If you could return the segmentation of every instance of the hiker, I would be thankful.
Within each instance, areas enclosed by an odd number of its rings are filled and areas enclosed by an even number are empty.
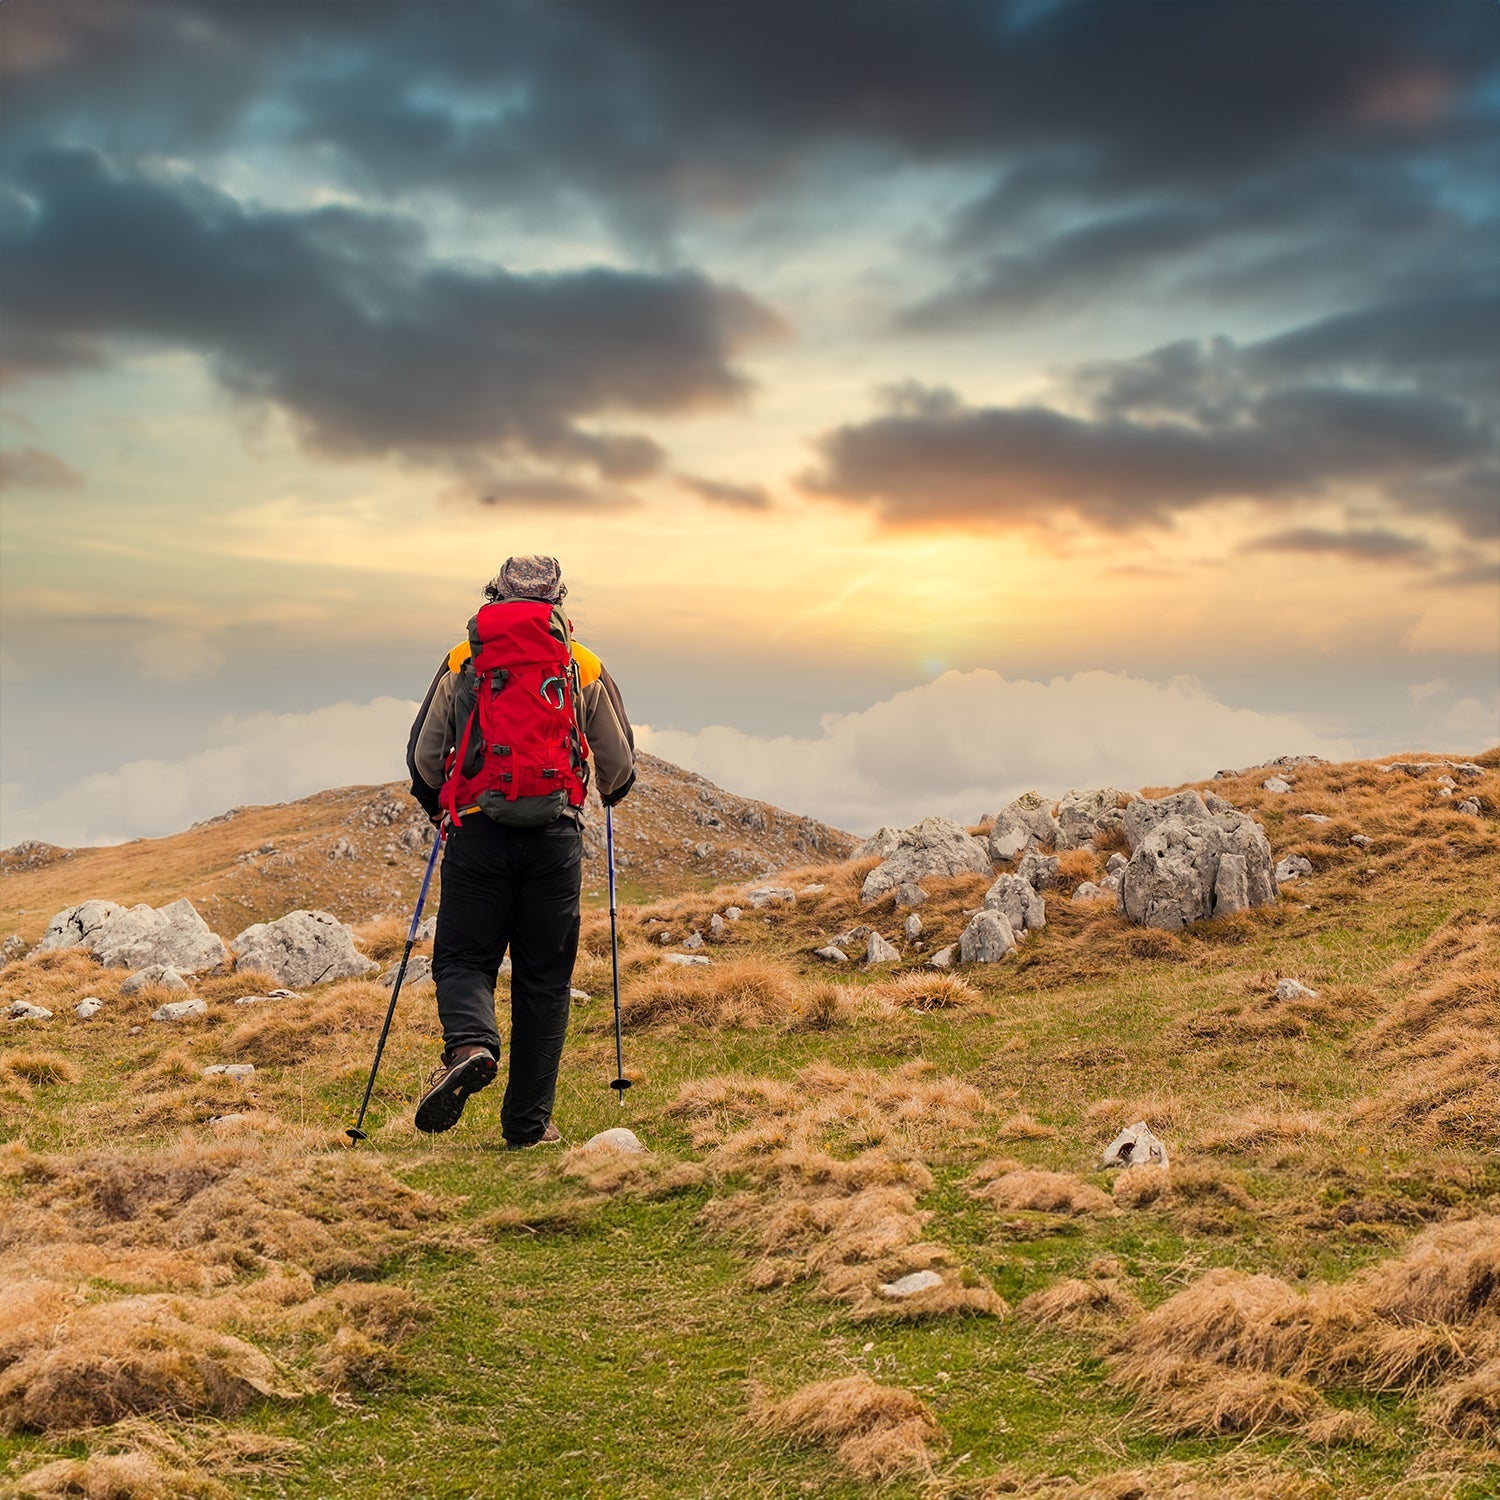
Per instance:
[[[562,602],[567,593],[556,558],[517,555],[483,589],[487,602],[470,621],[468,635],[442,662],[412,727],[407,756],[412,794],[446,835],[433,965],[445,1050],[416,1109],[415,1126],[429,1134],[455,1125],[469,1096],[495,1080],[500,1050],[494,995],[500,964],[508,948],[512,958],[510,1054],[500,1122],[508,1147],[519,1148],[562,1139],[551,1118],[570,1005],[571,980],[579,938],[583,803],[591,775],[606,806],[618,804],[636,781],[633,733],[616,684],[595,654],[574,641]]]

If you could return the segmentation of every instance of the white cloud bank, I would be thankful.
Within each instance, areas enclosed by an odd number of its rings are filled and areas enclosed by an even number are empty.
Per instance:
[[[1291,717],[1232,708],[1216,700],[1191,677],[1159,682],[1096,670],[1041,682],[1009,680],[990,670],[947,674],[857,712],[826,717],[818,738],[762,737],[718,725],[692,733],[644,727],[637,734],[642,747],[731,789],[865,834],[881,823],[902,825],[936,812],[971,821],[1031,787],[1054,795],[1073,787],[1114,785],[1127,790],[1211,776],[1218,768],[1247,766],[1284,753],[1315,753],[1334,758],[1357,754],[1350,742],[1323,737]]]
[[[0,789],[0,843],[7,845],[34,838],[61,845],[96,845],[171,833],[237,805],[289,801],[330,787],[404,779],[404,752],[415,703],[384,696],[364,705],[343,703],[304,713],[228,715],[209,733],[207,746],[179,760],[143,759],[81,778],[47,800],[27,804],[13,782]]]

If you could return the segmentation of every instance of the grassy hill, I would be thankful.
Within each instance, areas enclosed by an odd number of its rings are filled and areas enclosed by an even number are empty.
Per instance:
[[[417,1137],[410,1104],[439,1047],[430,986],[402,997],[365,1146],[344,1144],[387,997],[369,982],[322,985],[300,999],[236,1008],[253,975],[203,979],[207,1016],[176,1027],[147,1020],[162,995],[119,996],[119,978],[78,952],[36,955],[0,969],[0,1003],[26,997],[55,1011],[53,1021],[0,1022],[0,1089],[11,1146],[0,1161],[0,1484],[31,1495],[308,1497],[1044,1495],[1079,1500],[1481,1500],[1500,1482],[1500,750],[1480,758],[1480,818],[1457,812],[1436,779],[1368,762],[1298,767],[1290,796],[1263,791],[1264,770],[1210,784],[1263,821],[1277,857],[1300,852],[1314,867],[1272,907],[1171,934],[1127,926],[1108,903],[1049,893],[1046,926],[1000,964],[935,974],[922,965],[981,902],[986,877],[930,881],[921,937],[907,942],[891,900],[859,906],[865,863],[813,855],[778,883],[822,889],[709,929],[746,881],[649,886],[646,847],[622,924],[627,1062],[637,1085],[615,1105],[607,919],[588,914],[557,1117],[567,1149],[505,1153],[494,1089],[447,1136]],[[378,792],[364,789],[238,817],[159,844],[144,869],[124,851],[96,851],[5,874],[4,909],[43,914],[88,895],[157,900],[195,891],[258,914],[234,855],[297,824],[311,851],[348,836]],[[899,941],[900,964],[830,969],[812,951],[858,922]],[[1168,1143],[1172,1168],[1095,1171],[1103,1144],[1140,1119]],[[394,954],[411,861],[356,914],[366,952]],[[622,1122],[652,1149],[630,1158],[576,1144]],[[667,966],[662,949],[703,931],[709,967]],[[1065,854],[1065,887],[1099,873],[1103,855]],[[879,1288],[925,1269],[936,1285],[902,1301]],[[653,847],[674,868],[688,825],[675,822]],[[229,1061],[256,1064],[244,1083],[201,1071]],[[105,1001],[93,1022],[72,1015],[83,994]],[[1317,994],[1277,1001],[1283,976]]]

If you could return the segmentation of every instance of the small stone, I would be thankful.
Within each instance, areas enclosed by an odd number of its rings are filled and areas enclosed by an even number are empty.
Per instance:
[[[814,956],[830,963],[848,963],[848,954],[840,947],[833,945],[828,945],[815,950]]]
[[[1107,859],[1105,868],[1107,875],[1118,876],[1128,867],[1128,858],[1122,853],[1117,851],[1111,853]]]
[[[613,1127],[598,1133],[588,1139],[584,1144],[583,1149],[603,1149],[631,1155],[649,1154],[646,1148],[632,1131],[623,1127]]]
[[[75,1014],[82,1019],[90,1019],[103,1009],[103,1001],[97,997],[84,997],[75,1008]]]
[[[425,920],[418,925],[415,936],[418,942],[431,941],[435,940],[437,921],[435,916]]]
[[[1313,866],[1305,857],[1298,855],[1288,855],[1275,868],[1275,878],[1278,884],[1297,879],[1313,874]]]
[[[1279,1001],[1287,1002],[1295,1000],[1317,998],[1318,992],[1291,978],[1284,978],[1278,982],[1275,993],[1275,998]]]
[[[701,949],[704,945],[704,939],[701,932],[694,931],[682,942],[681,947],[687,950]]]
[[[1293,789],[1291,783],[1280,777],[1270,777],[1262,783],[1263,789],[1274,794],[1289,794]]]
[[[1459,785],[1453,778],[1445,774],[1437,778],[1437,784],[1451,789]]]
[[[903,932],[905,939],[909,942],[913,942],[922,936],[923,924],[919,915],[913,912],[907,916],[903,925]]]
[[[1169,1166],[1168,1154],[1164,1143],[1158,1139],[1143,1120],[1121,1130],[1105,1150],[1099,1164],[1104,1169],[1149,1164],[1155,1164],[1166,1170]]]
[[[574,1003],[585,1003],[592,998],[587,991],[574,987],[570,989],[570,1000]]]
[[[869,968],[882,963],[899,962],[901,953],[891,943],[878,933],[872,933],[869,938],[863,966]]]
[[[747,901],[752,909],[761,909],[768,906],[784,904],[794,904],[796,900],[795,892],[791,888],[781,887],[761,887],[747,892]]]
[[[696,954],[672,953],[665,955],[664,962],[669,965],[682,966],[707,966],[712,962],[707,956]]]
[[[880,1284],[879,1291],[885,1297],[896,1300],[900,1300],[942,1285],[942,1276],[931,1270],[921,1270],[909,1274],[889,1283]]]
[[[232,1128],[236,1126],[248,1123],[249,1117],[243,1113],[229,1113],[213,1117],[208,1122],[210,1126],[216,1130]]]
[[[187,981],[178,970],[168,965],[153,965],[133,973],[120,984],[120,995],[133,995],[145,988],[153,986],[175,991],[186,991],[188,987]]]
[[[723,912],[724,919],[729,922],[738,921],[742,915],[742,907],[730,905],[726,907]]]
[[[1367,849],[1373,845],[1374,841],[1370,836],[1360,833],[1356,833],[1350,837],[1350,844],[1362,849]]]
[[[1071,899],[1075,901],[1093,900],[1105,894],[1101,886],[1091,881],[1085,881],[1076,888]]]
[[[1038,891],[1057,887],[1059,878],[1059,862],[1057,857],[1044,855],[1034,848],[1029,848],[1019,862],[1015,873]]]
[[[504,975],[510,975],[513,971],[513,965],[511,956],[508,952],[502,960],[497,973]]]
[[[6,1014],[13,1020],[46,1020],[52,1018],[52,1012],[44,1007],[39,1006],[23,1000],[18,1000],[11,1003]]]
[[[961,936],[959,945],[960,957],[964,963],[990,963],[999,961],[1016,946],[1015,935],[1011,924],[1002,912],[982,908],[972,919]]]
[[[203,1076],[222,1076],[237,1080],[243,1080],[253,1076],[256,1070],[254,1064],[224,1064],[210,1065],[203,1070]]]
[[[1119,892],[1122,881],[1122,875],[1118,873],[1109,873],[1100,883],[1101,892],[1114,894]]]
[[[413,954],[408,960],[402,986],[413,988],[432,979],[432,960],[427,956]],[[400,966],[398,962],[381,975],[378,981],[382,987],[388,990],[393,988]]]
[[[1468,798],[1456,803],[1455,810],[1466,815],[1478,817],[1482,812],[1482,807],[1478,800],[1473,798]]]
[[[28,945],[25,938],[19,933],[11,933],[0,945],[0,966],[18,959],[27,951]]]
[[[860,924],[834,936],[830,941],[832,945],[846,950],[861,942],[866,941],[874,930],[867,925]]]
[[[897,889],[895,899],[898,907],[912,907],[920,905],[929,899],[928,894],[919,883],[912,881],[902,883]]]
[[[1321,825],[1330,823],[1333,819],[1328,815],[1317,813],[1304,813],[1299,815],[1299,820]]]
[[[797,898],[810,898],[824,893],[827,888],[825,884],[815,883],[802,887],[796,891]]]
[[[128,1028],[127,1035],[133,1036],[141,1034],[144,1028],[139,1025]]]
[[[155,1022],[174,1022],[206,1014],[207,1008],[205,1001],[198,996],[185,1000],[166,1004],[152,1012],[151,1020]]]
[[[935,951],[926,961],[924,967],[935,970],[946,970],[952,968],[954,961],[954,945],[949,945]]]

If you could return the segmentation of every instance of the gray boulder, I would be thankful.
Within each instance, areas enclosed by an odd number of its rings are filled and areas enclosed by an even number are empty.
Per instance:
[[[1313,873],[1313,867],[1310,861],[1299,855],[1288,855],[1276,865],[1274,874],[1278,883],[1294,880]]]
[[[207,1010],[206,1002],[197,996],[163,1005],[151,1013],[152,1022],[175,1022],[204,1015]]]
[[[888,1283],[879,1284],[878,1290],[881,1295],[892,1300],[902,1300],[942,1285],[942,1276],[933,1270],[920,1270],[908,1274]]]
[[[26,952],[29,946],[25,938],[19,933],[11,933],[0,945],[0,967],[22,957]]]
[[[1095,899],[1106,893],[1099,885],[1091,881],[1084,881],[1074,891],[1071,899],[1076,902]]]
[[[436,915],[422,921],[417,927],[415,936],[417,942],[435,941],[437,922]]]
[[[926,961],[925,967],[933,970],[944,971],[952,968],[954,961],[955,945],[949,945],[935,951]]]
[[[239,933],[233,941],[236,968],[270,973],[283,986],[301,988],[325,981],[367,977],[380,966],[356,951],[351,930],[328,912],[297,910],[273,922],[256,924]]]
[[[990,963],[999,961],[1016,947],[1016,939],[1011,924],[1002,912],[983,908],[971,920],[960,937],[959,948],[960,958],[963,963]]]
[[[796,897],[794,891],[787,887],[774,887],[766,886],[747,891],[747,902],[752,909],[761,909],[772,905],[795,904]]]
[[[990,874],[991,863],[985,842],[971,836],[962,825],[947,817],[928,817],[900,833],[898,844],[866,878],[860,893],[861,902],[868,905],[909,883],[915,883],[928,876],[950,877],[970,873]]]
[[[1070,790],[1060,801],[1057,810],[1058,833],[1056,847],[1063,850],[1083,847],[1112,828],[1121,826],[1124,814],[1116,804],[1127,795],[1111,787],[1082,790]]]
[[[923,931],[923,923],[921,917],[914,912],[907,916],[903,925],[903,933],[906,940],[912,942],[920,938]]]
[[[1212,813],[1195,793],[1180,793],[1155,803],[1132,804],[1126,811],[1126,831],[1135,849],[1123,875],[1117,897],[1118,911],[1135,923],[1171,930],[1208,918],[1274,902],[1277,888],[1269,843],[1261,826],[1243,813]],[[1240,856],[1243,863],[1231,860],[1220,883],[1220,864],[1226,855]],[[1172,805],[1163,817],[1161,804]]]
[[[1036,889],[1018,874],[1000,874],[984,897],[982,908],[1000,912],[1006,917],[1013,931],[1035,930],[1045,926],[1045,902]]]
[[[80,1000],[75,1009],[75,1014],[81,1019],[90,1019],[103,1010],[103,1001],[97,997],[90,996]]]
[[[1154,1164],[1166,1171],[1170,1166],[1166,1146],[1149,1128],[1143,1120],[1121,1130],[1105,1150],[1100,1161],[1101,1168],[1108,1169],[1149,1164]]]
[[[670,953],[665,956],[663,962],[668,965],[683,967],[692,967],[709,966],[712,962],[707,956],[698,954]]]
[[[1057,856],[1041,854],[1036,848],[1027,850],[1017,866],[1016,875],[1038,891],[1057,887],[1059,880],[1059,861]]]
[[[896,903],[898,907],[915,907],[925,902],[929,899],[928,895],[921,885],[913,881],[908,881],[899,886],[896,893]]]
[[[147,987],[153,986],[171,990],[187,991],[188,985],[185,978],[177,969],[166,965],[154,965],[135,972],[122,982],[120,988],[121,995],[132,995]]]
[[[990,857],[997,862],[1008,861],[1032,844],[1049,844],[1057,839],[1059,832],[1058,820],[1053,816],[1051,802],[1036,791],[1029,791],[1005,805],[996,816],[988,837]]]
[[[900,954],[893,944],[878,933],[871,933],[862,967],[870,968],[880,964],[900,962]]]
[[[1106,862],[1106,874],[1110,876],[1117,876],[1123,873],[1128,863],[1126,856],[1118,852],[1112,852]]]
[[[15,1020],[44,1020],[51,1019],[53,1013],[48,1009],[23,1000],[16,1000],[11,1003],[6,1012],[9,1018]]]
[[[842,964],[848,962],[848,955],[842,948],[830,944],[816,949],[814,955],[826,962]]]
[[[589,1138],[584,1144],[583,1149],[612,1151],[628,1155],[637,1155],[648,1154],[647,1149],[632,1131],[624,1127],[611,1127]]]
[[[124,908],[113,902],[101,900],[88,900],[58,913],[52,918],[36,947],[40,952],[82,946],[92,953],[97,935],[111,919],[123,913]]]
[[[860,860],[871,857],[886,858],[901,845],[901,831],[882,825],[869,837],[857,845],[848,857],[852,860]]]
[[[1318,992],[1290,977],[1279,980],[1275,992],[1275,997],[1278,1001],[1287,1002],[1305,999],[1317,998]]]
[[[1271,777],[1262,782],[1263,789],[1273,794],[1282,795],[1289,794],[1293,789],[1292,784],[1283,777]]]
[[[192,974],[217,967],[228,960],[228,949],[185,897],[156,910],[143,903],[111,917],[93,937],[92,953],[104,966],[138,970],[167,965],[183,974]]]
[[[402,987],[414,987],[432,980],[432,960],[426,956],[413,954],[408,963]],[[393,987],[399,967],[399,962],[380,975],[379,983],[388,990]]]
[[[1483,810],[1481,804],[1477,798],[1470,797],[1458,802],[1455,810],[1465,815],[1477,817],[1481,815]]]

